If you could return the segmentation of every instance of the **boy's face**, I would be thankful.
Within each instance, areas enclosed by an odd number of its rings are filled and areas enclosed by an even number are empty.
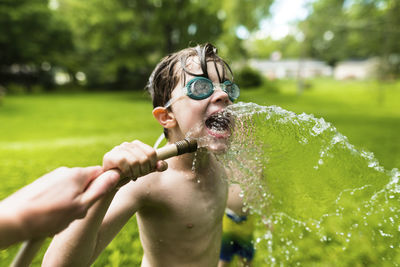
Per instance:
[[[231,126],[232,122],[229,117],[222,114],[222,113],[228,105],[232,104],[226,92],[222,91],[219,84],[225,81],[219,81],[217,71],[214,62],[210,60],[207,64],[208,77],[214,84],[214,92],[208,97],[204,99],[198,100],[193,99],[182,93],[182,88],[186,85],[182,79],[172,92],[171,98],[178,97],[171,106],[173,114],[177,122],[177,127],[171,129],[176,139],[182,139],[188,136],[199,138],[199,146],[205,146],[210,150],[214,152],[222,152],[227,149],[228,141],[231,131]],[[189,71],[195,74],[203,74],[198,57],[189,57],[187,67]],[[186,83],[196,77],[184,72]],[[217,63],[217,67],[220,74],[223,74],[223,65]]]

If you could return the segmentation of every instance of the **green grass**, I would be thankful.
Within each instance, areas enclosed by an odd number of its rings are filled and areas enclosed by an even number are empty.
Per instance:
[[[6,96],[0,108],[0,175],[2,179],[0,194],[1,199],[45,173],[60,166],[84,166],[100,164],[104,153],[122,142],[138,139],[152,145],[162,130],[151,114],[152,104],[143,92],[124,92],[122,93],[82,93],[18,96]],[[386,169],[400,167],[400,116],[400,82],[380,85],[374,82],[360,82],[352,81],[340,82],[324,79],[311,81],[311,88],[305,90],[301,96],[297,95],[295,81],[277,81],[281,93],[270,93],[264,88],[242,89],[240,100],[246,102],[253,102],[263,105],[277,105],[297,113],[312,113],[317,117],[324,117],[326,121],[332,122],[340,132],[349,137],[350,143],[373,152]],[[137,266],[141,258],[141,250],[135,220],[131,220],[123,230],[100,257],[97,262],[96,266]],[[0,266],[8,266],[19,247],[14,246],[0,252]],[[34,266],[39,266],[41,257],[47,247],[43,246],[41,251],[34,261]]]
[[[1,125],[0,136],[0,177],[2,177],[2,184],[0,188],[0,197],[3,198],[43,174],[60,166],[84,166],[101,164],[103,155],[113,147],[123,142],[138,139],[150,144],[158,137],[162,129],[153,118],[151,101],[142,93],[120,93],[116,94],[104,93],[94,94],[66,94],[23,96],[8,96],[0,108],[0,121]],[[141,252],[137,235],[135,221],[123,231],[131,231],[122,235],[116,243],[110,246],[111,250],[106,252],[100,262],[116,261],[129,257],[128,262],[137,264],[141,257]],[[18,248],[16,245],[6,250],[0,252],[0,266],[8,266]],[[121,250],[129,253],[119,258],[114,248],[122,243],[125,247]],[[35,260],[34,266],[39,266],[45,247]],[[129,240],[133,234],[135,241]],[[136,256],[131,256],[133,250]],[[137,247],[132,249],[133,244]]]

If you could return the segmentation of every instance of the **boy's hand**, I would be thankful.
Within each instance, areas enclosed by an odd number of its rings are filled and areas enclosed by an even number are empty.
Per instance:
[[[146,175],[151,172],[158,171],[162,171],[166,170],[168,166],[166,162],[157,159],[156,150],[150,146],[139,141],[136,140],[130,143],[125,142],[120,145],[115,147],[110,151],[104,155],[103,162],[103,170],[106,171],[112,169],[118,169],[121,173],[121,178],[129,177],[130,179],[135,180],[139,177]]]

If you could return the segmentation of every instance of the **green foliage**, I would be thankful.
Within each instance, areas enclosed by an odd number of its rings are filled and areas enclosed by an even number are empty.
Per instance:
[[[248,66],[243,67],[243,68],[236,72],[235,79],[235,80],[239,85],[241,88],[245,89],[249,87],[256,87],[260,86],[263,82],[263,78],[260,72]]]
[[[301,49],[302,47],[301,43],[297,41],[293,35],[288,35],[280,40],[273,40],[272,38],[258,39],[252,40],[248,43],[247,47],[249,51],[249,56],[252,58],[266,58],[266,59],[270,58],[273,52],[280,52],[283,58],[298,58],[302,53]]]
[[[400,27],[400,20],[398,15],[400,11],[400,3],[395,0],[379,0],[367,1],[363,0],[351,1],[321,0],[313,3],[313,12],[304,22],[300,23],[300,28],[305,35],[304,48],[308,56],[314,57],[325,60],[331,65],[335,65],[338,61],[350,58],[365,58],[379,56],[383,61],[385,68],[385,73],[381,77],[397,77],[400,73],[400,58],[399,60],[400,49],[398,45],[400,38],[400,31],[396,30]]]
[[[71,45],[70,32],[58,17],[57,19],[48,8],[46,0],[24,1],[26,0],[6,0],[0,2],[0,23],[2,30],[0,34],[0,61],[1,67],[9,66],[12,64],[28,64],[33,63],[39,65],[44,61],[53,62],[52,58],[53,54],[67,53]]]
[[[236,33],[239,27],[251,32],[258,29],[259,23],[262,19],[269,15],[269,8],[273,1],[273,0],[226,0],[222,1],[210,1],[209,5],[213,7],[217,16],[222,20],[222,32],[217,42],[218,47],[222,50],[222,54],[230,59],[239,59],[247,57],[247,51],[244,46],[243,42]]]
[[[12,94],[22,94],[26,93],[26,88],[23,86],[19,84],[11,83],[9,85],[8,83],[7,89],[7,93]]]
[[[69,53],[72,49],[72,45],[71,32],[61,18],[55,16],[47,6],[47,0],[26,1],[22,0],[14,1],[6,0],[0,2],[0,25],[1,29],[0,34],[0,81],[4,86],[7,83],[19,83],[24,85],[29,93],[32,85],[39,83],[47,88],[52,85],[52,80],[48,79],[49,74],[42,70],[42,64],[45,62],[51,66],[63,62],[60,58],[64,53]]]
[[[209,42],[218,44],[223,54],[229,55],[229,59],[245,56],[242,40],[238,39],[235,31],[240,27],[244,27],[249,31],[256,29],[261,18],[267,14],[272,0],[265,1],[257,0],[212,1],[160,0],[121,0],[111,1],[95,0],[89,1],[67,0],[54,0],[58,4],[50,9],[47,0],[25,1],[13,1],[8,0],[0,2],[0,27],[6,29],[0,33],[0,70],[4,72],[0,79],[1,83],[8,83],[5,75],[13,64],[28,65],[33,69],[30,73],[39,76],[39,81],[30,77],[19,77],[17,82],[24,83],[29,78],[29,83],[44,83],[40,78],[45,73],[38,73],[44,62],[51,65],[51,74],[58,68],[69,73],[76,84],[75,73],[84,72],[87,79],[86,85],[93,88],[105,87],[111,90],[126,89],[140,90],[144,87],[150,72],[161,58],[174,51],[199,43]]]
[[[253,88],[260,87],[267,93],[278,93],[279,91],[279,86],[277,81],[272,81],[262,76],[262,75],[259,71],[248,66],[243,67],[243,68],[236,72],[235,77],[235,82],[238,84],[242,91],[245,90]]]
[[[309,2],[310,15],[303,21],[297,23],[298,30],[280,40],[274,40],[270,38],[259,39],[254,38],[246,44],[249,55],[255,58],[269,58],[274,51],[279,51],[284,58],[300,57],[315,58],[322,60],[333,66],[339,61],[351,59],[364,59],[378,56],[382,62],[379,68],[379,78],[390,80],[400,76],[400,49],[398,45],[400,38],[400,20],[398,15],[400,11],[400,2],[395,0],[358,0],[352,1],[320,0]]]
[[[77,54],[71,62],[70,68],[76,71],[80,70],[87,74],[89,85],[96,86],[107,84],[112,85],[113,89],[128,88],[139,89],[143,87],[151,70],[161,57],[182,48],[199,43],[222,41],[221,47],[224,53],[229,54],[231,58],[242,53],[242,50],[236,51],[241,42],[237,39],[235,31],[239,25],[244,25],[250,29],[257,28],[257,19],[267,12],[270,1],[263,1],[262,8],[255,4],[261,1],[252,1],[245,4],[241,1],[194,1],[172,0],[156,1],[152,0],[142,1],[118,1],[106,2],[98,0],[85,2],[74,0],[61,0],[59,12],[69,20],[77,49]],[[242,7],[246,7],[247,12],[243,12]]]

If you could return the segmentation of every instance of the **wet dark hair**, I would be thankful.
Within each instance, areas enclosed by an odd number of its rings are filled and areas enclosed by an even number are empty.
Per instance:
[[[171,54],[162,59],[155,68],[149,78],[146,88],[151,96],[154,108],[160,106],[164,106],[171,97],[171,93],[180,81],[182,78],[185,85],[186,81],[185,73],[195,76],[199,76],[208,78],[207,62],[213,61],[218,77],[220,83],[224,82],[227,78],[228,75],[233,82],[233,74],[230,67],[222,58],[218,56],[216,47],[209,43],[187,48]],[[200,61],[200,65],[202,70],[202,74],[196,74],[189,71],[187,67],[188,65],[188,59],[192,57],[198,57]],[[219,72],[217,65],[218,64],[222,65],[223,67],[222,73]],[[164,129],[164,133],[167,139],[168,137],[168,133],[167,129]]]

